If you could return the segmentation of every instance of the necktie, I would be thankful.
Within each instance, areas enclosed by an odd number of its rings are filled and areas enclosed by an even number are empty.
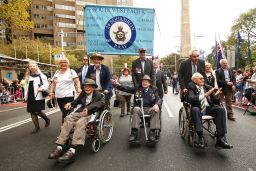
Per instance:
[[[84,83],[86,78],[87,67],[85,67],[82,74],[82,83]]]
[[[204,96],[204,98],[200,100],[201,114],[204,115],[206,111],[206,107],[205,100],[206,99]],[[198,89],[199,93],[200,95],[201,93],[201,89]]]
[[[192,71],[193,69],[192,73],[193,72],[192,74],[194,74],[196,71],[197,73],[196,68],[196,64],[193,64],[192,67],[193,67]]]

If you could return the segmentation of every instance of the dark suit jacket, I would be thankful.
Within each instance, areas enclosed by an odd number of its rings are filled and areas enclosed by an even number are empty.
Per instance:
[[[87,96],[85,92],[83,91],[82,91],[76,100],[74,100],[71,104],[72,107],[76,107],[79,104],[83,105],[76,111],[78,112],[82,112],[85,107],[89,110],[88,111],[89,115],[100,110],[104,110],[105,100],[104,94],[101,93],[97,91],[94,91],[92,96],[92,100],[89,104],[85,105],[86,103],[86,98]]]
[[[188,88],[188,83],[192,81],[191,79],[192,75],[192,67],[191,60],[190,58],[186,60],[181,62],[179,70],[178,75],[180,86],[181,89]],[[197,63],[197,72],[201,73],[205,78],[205,61],[199,59]]]
[[[134,106],[139,106],[140,108],[140,102],[136,99],[142,98],[142,94],[143,88],[144,87],[140,86],[136,89],[135,87],[123,86],[117,86],[118,91],[119,90],[133,94],[134,94]],[[159,97],[158,92],[156,88],[152,86],[150,86],[148,90],[152,99],[153,103],[154,104],[152,105],[157,104],[160,108],[162,104],[162,99]]]
[[[83,76],[82,73],[84,65],[83,66],[76,70],[78,76],[81,84],[82,82],[82,77],[87,77],[85,76],[87,75]],[[89,67],[88,65],[87,67]],[[87,69],[87,71],[88,71],[88,70]]]
[[[134,60],[132,63],[132,76],[133,82],[135,87],[138,88],[141,83],[141,80],[144,75],[148,75],[152,80],[151,81],[152,85],[155,85],[155,79],[153,78],[155,78],[154,74],[155,76],[153,69],[153,64],[151,60],[147,59],[145,60],[144,71],[143,73],[142,68],[141,62],[139,57],[138,59]]]
[[[199,99],[199,95],[200,93],[197,88],[195,83],[191,82],[188,85],[188,101],[191,105],[193,107],[197,107],[201,108],[201,105]],[[219,105],[219,98],[215,96],[214,92],[209,96],[207,97],[207,101],[211,107],[212,106],[215,105],[213,104]],[[204,90],[205,93],[211,89],[213,87],[206,85],[203,86]]]
[[[159,70],[158,69],[155,78],[156,76],[156,86],[158,90],[158,94],[162,99],[163,97],[164,91],[167,91],[167,85],[165,77],[163,71]]]
[[[222,88],[222,91],[225,95],[227,92],[231,92],[232,90],[232,86],[227,85],[227,82],[225,80],[224,70],[222,68],[218,68],[220,69],[216,70],[216,75],[217,83],[219,88]],[[230,81],[233,82],[233,85],[236,85],[236,80],[234,75],[232,71],[230,70],[232,69],[228,69],[229,74],[230,78]]]
[[[109,92],[109,94],[110,98],[113,94],[112,90],[113,88],[111,78],[112,80],[112,77],[110,73],[109,68],[105,65],[101,64],[100,77],[100,85],[101,83],[102,90],[108,90]],[[92,79],[96,81],[96,70],[94,69],[94,65],[90,65],[88,69],[86,77]]]

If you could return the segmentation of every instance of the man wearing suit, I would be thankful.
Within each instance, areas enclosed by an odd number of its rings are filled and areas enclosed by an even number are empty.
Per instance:
[[[90,65],[88,69],[86,77],[94,80],[98,86],[98,90],[103,93],[104,93],[105,97],[105,105],[106,109],[110,110],[110,98],[111,98],[113,94],[112,90],[113,88],[111,78],[112,80],[112,77],[108,67],[107,66],[102,64],[102,60],[105,58],[100,54],[98,53],[94,53],[90,58],[93,62],[94,65]]]
[[[140,48],[139,51],[139,58],[133,61],[132,64],[132,77],[135,89],[136,88],[138,88],[140,84],[140,82],[144,75],[146,75],[150,76],[151,79],[152,77],[152,85],[156,86],[155,85],[155,78],[154,74],[152,61],[146,58],[146,49],[142,48]]]
[[[87,70],[88,70],[89,59],[87,55],[86,54],[83,58],[83,66],[76,71],[80,81],[80,83],[84,83],[86,79]]]
[[[217,97],[216,96],[221,92],[220,88],[215,94],[214,91],[216,89],[204,84],[204,77],[199,73],[197,72],[193,74],[192,79],[193,82],[188,83],[188,101],[191,105],[191,110],[190,112],[192,119],[191,121],[194,123],[197,134],[199,138],[197,145],[198,148],[204,148],[205,146],[205,142],[203,136],[203,132],[202,115],[210,115],[214,117],[214,122],[216,125],[217,138],[216,143],[216,147],[218,147],[228,149],[233,148],[233,146],[228,144],[225,135],[227,131],[226,130],[226,122],[225,109],[219,105],[219,101]]]
[[[226,59],[221,59],[220,61],[221,69],[220,67],[217,71],[216,69],[216,75],[217,83],[219,88],[222,88],[222,91],[225,98],[225,104],[226,106],[228,119],[232,121],[235,121],[234,112],[233,114],[232,105],[232,96],[234,89],[235,91],[236,79],[231,69],[228,68],[228,64]]]
[[[191,78],[194,73],[197,72],[201,73],[204,77],[205,75],[205,61],[199,59],[199,54],[198,50],[191,50],[189,54],[190,54],[190,58],[184,61],[180,64],[180,66],[178,74],[179,82],[181,90],[181,93],[184,94],[188,91],[188,83],[191,82]]]
[[[163,71],[161,71],[158,67],[158,62],[157,60],[153,60],[153,67],[155,75],[156,85],[156,86],[158,90],[158,94],[161,99],[163,98],[163,94],[167,94],[168,93],[166,79],[165,79]]]
[[[55,150],[49,154],[48,159],[58,159],[59,162],[70,162],[75,160],[75,153],[77,146],[83,145],[85,144],[86,126],[90,119],[90,115],[93,113],[103,109],[105,101],[103,94],[95,90],[97,87],[94,80],[86,79],[85,83],[82,83],[83,87],[84,85],[83,90],[75,101],[66,104],[65,107],[67,110],[73,107],[75,108],[79,103],[81,106],[76,112],[72,113],[66,117],[62,126],[60,134],[56,142],[57,146]],[[73,128],[74,130],[71,146],[65,153],[64,149],[65,145],[70,133]]]

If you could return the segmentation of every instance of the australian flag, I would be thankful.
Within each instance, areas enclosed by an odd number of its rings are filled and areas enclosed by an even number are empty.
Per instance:
[[[221,66],[220,65],[220,61],[223,57],[222,54],[222,50],[219,42],[216,41],[216,66],[218,70]]]

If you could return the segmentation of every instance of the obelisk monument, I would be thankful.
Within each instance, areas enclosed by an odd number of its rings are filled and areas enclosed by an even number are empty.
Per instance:
[[[189,4],[189,0],[180,0],[182,1],[181,12],[181,39],[180,52],[181,58],[185,58],[189,57],[189,52],[191,49],[191,42],[190,25],[190,19]]]

